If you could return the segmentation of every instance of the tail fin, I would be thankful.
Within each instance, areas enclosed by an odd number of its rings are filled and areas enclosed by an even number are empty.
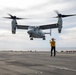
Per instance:
[[[43,33],[46,34],[50,34],[51,37],[51,28],[49,33]]]

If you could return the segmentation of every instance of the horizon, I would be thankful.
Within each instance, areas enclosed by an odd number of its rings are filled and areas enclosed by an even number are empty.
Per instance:
[[[0,49],[0,51],[51,51],[51,48],[30,48],[28,49]],[[56,48],[56,51],[60,52],[63,51],[76,51],[76,47],[58,47],[60,48]]]

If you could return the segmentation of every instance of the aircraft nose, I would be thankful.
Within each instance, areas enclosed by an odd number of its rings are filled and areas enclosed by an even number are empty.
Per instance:
[[[29,34],[31,34],[32,33],[30,29],[29,31],[26,32]]]
[[[30,31],[27,31],[28,34],[30,34]]]

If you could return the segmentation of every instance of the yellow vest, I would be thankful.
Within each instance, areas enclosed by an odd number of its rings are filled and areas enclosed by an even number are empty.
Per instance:
[[[55,47],[55,41],[50,41],[50,45],[53,47]]]

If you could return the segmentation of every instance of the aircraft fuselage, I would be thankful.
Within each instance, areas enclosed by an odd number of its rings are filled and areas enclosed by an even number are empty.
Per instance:
[[[37,27],[29,29],[27,33],[29,34],[30,38],[33,38],[31,40],[34,38],[43,38],[44,41],[45,39],[45,35],[42,30]]]

